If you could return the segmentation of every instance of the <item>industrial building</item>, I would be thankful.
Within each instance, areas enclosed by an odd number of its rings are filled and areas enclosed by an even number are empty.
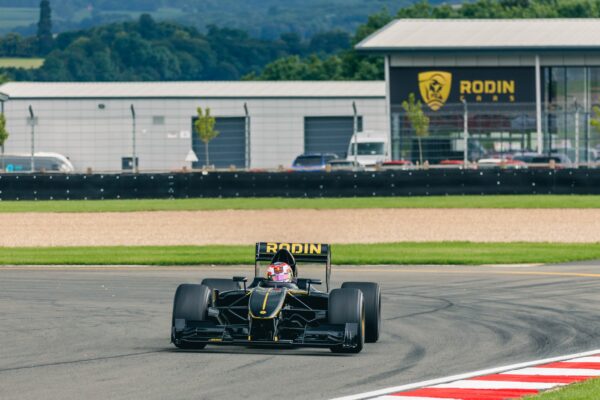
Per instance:
[[[6,116],[10,136],[6,144],[6,154],[29,154],[33,152],[58,153],[67,157],[78,171],[119,171],[132,169],[134,153],[141,171],[175,171],[191,167],[198,168],[205,164],[205,148],[193,128],[197,107],[208,108],[216,119],[215,127],[220,134],[209,143],[209,163],[220,168],[266,168],[289,167],[295,157],[305,152],[332,152],[344,157],[354,128],[354,103],[359,129],[388,132],[389,122],[386,112],[385,82],[186,82],[138,83],[47,83],[17,82],[0,85],[0,100]]]
[[[356,45],[358,51],[385,56],[387,102],[391,118],[392,152],[394,158],[408,157],[413,150],[411,138],[413,133],[407,123],[402,105],[412,92],[423,104],[430,119],[430,140],[461,137],[465,128],[463,114],[467,112],[468,135],[491,151],[517,150],[544,153],[563,152],[574,160],[589,161],[593,150],[600,144],[598,133],[589,123],[596,117],[592,108],[600,104],[600,19],[594,19],[437,19],[402,19],[394,21]]]

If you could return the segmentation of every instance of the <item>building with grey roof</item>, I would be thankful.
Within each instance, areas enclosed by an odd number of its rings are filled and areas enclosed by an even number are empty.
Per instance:
[[[463,136],[465,111],[470,138],[490,153],[504,151],[549,153],[562,152],[569,155],[572,160],[589,161],[591,150],[600,144],[598,132],[590,127],[593,107],[600,104],[600,19],[438,19],[400,19],[391,22],[355,46],[358,51],[380,54],[385,57],[387,101],[391,116],[392,152],[395,158],[410,157],[414,149],[402,104],[412,92],[423,103],[430,118],[432,136],[459,139]]]
[[[253,82],[50,83],[14,82],[0,86],[0,102],[4,108],[11,136],[6,143],[6,152],[10,154],[30,154],[33,144],[34,152],[59,153],[69,158],[77,171],[119,171],[131,169],[134,152],[140,171],[174,171],[192,167],[200,167],[205,164],[205,146],[194,132],[194,124],[197,107],[210,108],[220,134],[208,144],[209,163],[220,168],[267,168],[288,167],[297,155],[307,152],[332,152],[344,157],[353,131],[353,102],[357,107],[359,128],[386,132],[389,126],[385,103],[385,82],[270,82]]]

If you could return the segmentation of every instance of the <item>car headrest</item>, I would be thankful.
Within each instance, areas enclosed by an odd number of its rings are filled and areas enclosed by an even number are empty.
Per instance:
[[[284,262],[288,264],[292,268],[295,278],[297,275],[297,268],[296,263],[294,257],[289,250],[285,249],[281,249],[276,252],[276,253],[271,260],[272,264],[276,262]]]

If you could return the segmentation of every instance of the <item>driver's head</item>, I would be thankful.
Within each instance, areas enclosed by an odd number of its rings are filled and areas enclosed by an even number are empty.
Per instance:
[[[276,262],[272,264],[267,268],[267,279],[271,281],[278,282],[292,282],[293,273],[292,268],[287,263],[283,262]]]

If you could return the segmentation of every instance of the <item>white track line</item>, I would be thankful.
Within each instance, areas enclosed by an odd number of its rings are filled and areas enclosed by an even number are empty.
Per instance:
[[[454,382],[432,386],[434,388],[444,388],[467,389],[510,389],[521,390],[528,389],[545,390],[564,385],[565,384],[553,383],[525,382],[509,381],[496,381],[474,380],[460,380]]]
[[[587,376],[591,377],[600,376],[600,370],[588,369],[566,368],[538,368],[533,367],[529,368],[526,368],[508,371],[503,374],[508,375],[526,375],[549,376]]]
[[[570,360],[568,361],[571,362],[596,362],[600,363],[600,356],[593,356],[589,357],[583,357]]]
[[[461,399],[446,398],[440,399],[439,397],[437,398],[425,397],[403,396],[386,396],[388,395],[384,396],[377,397],[377,400],[459,400]]]
[[[457,375],[440,378],[403,385],[352,395],[335,398],[331,400],[357,400],[368,399],[393,393],[452,382],[484,375],[495,374],[517,369],[521,369],[533,366],[583,357],[594,356],[600,353],[600,349],[590,351],[562,356],[532,361],[471,372]],[[587,370],[594,371],[600,374],[600,370]],[[395,396],[386,396],[385,398]]]

